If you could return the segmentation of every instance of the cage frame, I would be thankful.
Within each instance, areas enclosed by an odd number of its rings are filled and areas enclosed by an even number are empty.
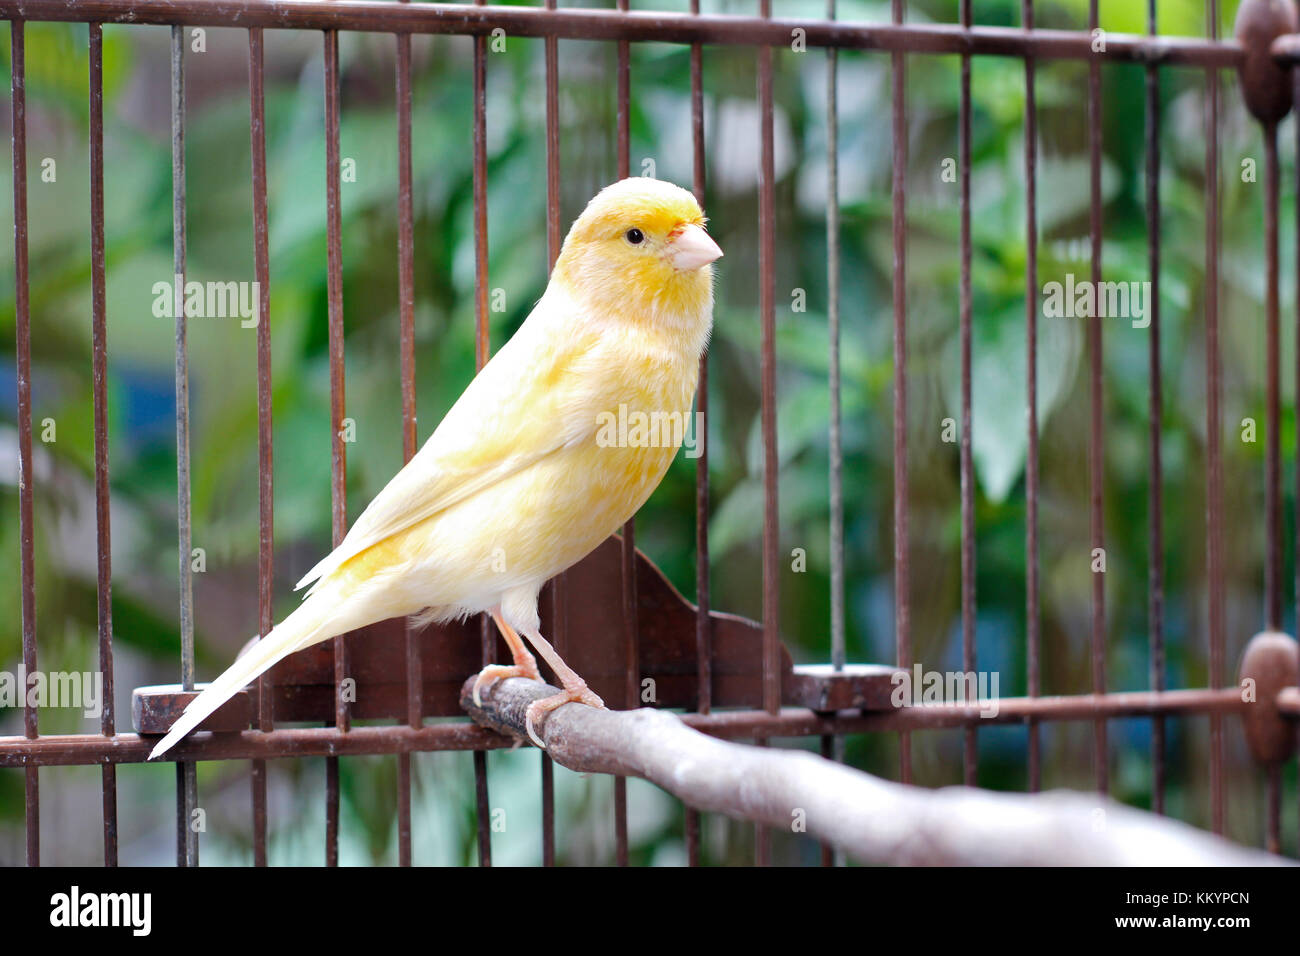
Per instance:
[[[820,737],[823,754],[840,756],[844,734],[888,731],[899,734],[900,780],[912,780],[910,733],[936,727],[964,727],[963,780],[976,784],[978,707],[917,705],[892,712],[784,706],[779,623],[772,52],[800,30],[808,47],[825,49],[829,61],[828,134],[835,143],[837,124],[835,58],[840,49],[887,52],[892,63],[893,204],[893,497],[895,630],[897,667],[911,668],[907,471],[906,70],[909,56],[953,53],[960,56],[961,658],[967,672],[976,669],[974,482],[971,450],[970,78],[972,59],[986,56],[1021,59],[1025,67],[1026,321],[1028,351],[1026,505],[1026,697],[1001,699],[999,722],[1029,726],[1027,758],[1030,790],[1041,788],[1041,724],[1074,719],[1093,723],[1095,773],[1098,791],[1108,791],[1108,721],[1133,716],[1153,720],[1152,791],[1155,812],[1164,812],[1166,718],[1205,714],[1210,720],[1210,818],[1217,834],[1225,825],[1223,720],[1246,711],[1237,687],[1225,675],[1221,367],[1218,341],[1220,71],[1272,63],[1289,88],[1300,41],[1293,24],[1233,39],[1218,36],[1218,0],[1207,0],[1207,38],[1157,35],[1156,0],[1148,0],[1146,35],[1107,34],[1104,57],[1097,56],[1098,0],[1090,0],[1088,31],[1037,30],[1026,0],[1019,29],[974,24],[971,0],[961,0],[958,24],[908,24],[905,0],[892,0],[890,23],[837,21],[829,0],[826,18],[793,19],[773,17],[771,0],[760,0],[758,16],[396,2],[394,0],[0,0],[0,19],[11,21],[23,668],[37,671],[33,544],[31,317],[28,297],[24,24],[47,21],[86,23],[90,52],[92,354],[100,664],[107,698],[99,733],[60,736],[38,734],[37,707],[24,706],[24,736],[0,738],[0,768],[24,768],[28,865],[40,865],[39,768],[99,764],[102,772],[104,865],[117,865],[117,765],[144,761],[153,741],[119,730],[113,707],[104,212],[102,25],[149,24],[171,27],[174,268],[185,274],[184,27],[238,27],[248,31],[255,278],[262,284],[258,306],[259,633],[272,627],[273,510],[263,32],[273,29],[322,31],[327,175],[328,321],[332,441],[332,544],[346,533],[346,448],[340,435],[345,403],[340,198],[338,34],[344,30],[391,34],[396,46],[398,145],[398,293],[404,456],[416,452],[410,39],[416,33],[470,36],[473,41],[473,220],[477,367],[488,355],[486,41],[493,30],[545,40],[547,263],[560,254],[558,40],[601,40],[618,45],[617,144],[619,177],[628,175],[631,43],[651,41],[689,45],[691,70],[693,190],[702,203],[705,192],[703,54],[706,45],[742,46],[756,50],[761,127],[759,157],[761,436],[764,456],[761,705],[743,710],[714,710],[711,648],[715,617],[708,602],[708,453],[696,461],[696,711],[684,716],[688,724],[726,738]],[[1101,282],[1103,212],[1101,190],[1101,62],[1143,65],[1146,77],[1147,218],[1151,283],[1160,280],[1159,71],[1169,65],[1203,70],[1207,94],[1206,176],[1213,185],[1206,210],[1207,537],[1209,687],[1168,690],[1164,673],[1163,530],[1161,524],[1159,293],[1152,295],[1150,417],[1150,691],[1115,694],[1106,688],[1105,604],[1102,576],[1093,575],[1090,695],[1043,696],[1038,568],[1036,65],[1045,59],[1087,62],[1091,280]],[[339,758],[359,754],[395,754],[398,758],[398,862],[412,863],[411,754],[439,750],[473,751],[480,864],[491,863],[485,752],[511,742],[471,723],[424,725],[417,636],[408,628],[406,642],[406,720],[389,726],[352,726],[349,707],[337,693],[333,727],[274,728],[265,675],[251,695],[254,731],[197,735],[176,746],[178,865],[197,865],[198,837],[184,823],[195,806],[197,760],[252,760],[254,864],[267,864],[266,760],[279,757],[326,756],[326,863],[338,864]],[[1283,627],[1278,239],[1279,167],[1275,118],[1260,118],[1266,161],[1267,409],[1265,631]],[[827,219],[832,332],[832,670],[846,669],[843,619],[842,452],[839,439],[839,237],[835,147]],[[179,703],[194,689],[192,581],[189,554],[188,370],[184,319],[176,327],[181,681]],[[1102,323],[1089,321],[1087,366],[1089,400],[1090,547],[1103,547]],[[627,706],[638,705],[635,518],[620,537]],[[1280,765],[1292,748],[1265,763],[1269,795],[1267,845],[1280,853]],[[543,863],[555,863],[553,765],[542,755]],[[628,863],[626,781],[614,783],[617,862]],[[1274,696],[1273,731],[1300,716],[1300,688],[1284,686]],[[686,834],[689,861],[699,862],[700,821],[687,807]],[[347,675],[347,642],[332,642],[335,683]],[[555,579],[550,606],[557,623],[565,601],[565,574]],[[485,618],[480,633],[483,662],[491,660],[495,638]],[[707,355],[700,362],[699,412],[707,415]],[[1286,670],[1278,659],[1255,660],[1261,680]],[[756,862],[772,859],[769,834],[756,839]]]

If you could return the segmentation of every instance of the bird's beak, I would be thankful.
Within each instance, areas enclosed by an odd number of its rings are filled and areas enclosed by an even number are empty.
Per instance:
[[[670,238],[668,245],[668,255],[674,267],[683,271],[696,270],[714,261],[723,255],[722,251],[702,227],[693,224],[689,224],[676,231]]]

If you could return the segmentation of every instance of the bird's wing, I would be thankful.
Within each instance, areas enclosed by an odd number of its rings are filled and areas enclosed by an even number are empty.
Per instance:
[[[315,566],[296,586],[298,590],[313,581],[320,583],[352,557],[551,455],[595,428],[595,417],[573,401],[574,389],[566,387],[583,373],[584,336],[568,336],[558,346],[543,344],[542,327],[549,324],[537,312],[548,307],[544,297],[529,320],[474,379],[417,455],[392,479],[363,512],[339,546]]]

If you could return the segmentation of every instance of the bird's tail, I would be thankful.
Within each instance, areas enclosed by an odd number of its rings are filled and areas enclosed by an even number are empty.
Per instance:
[[[290,654],[333,636],[335,629],[327,628],[330,618],[328,611],[336,603],[327,599],[323,592],[310,597],[282,622],[255,644],[188,704],[181,717],[150,753],[150,761],[162,755],[241,689]]]

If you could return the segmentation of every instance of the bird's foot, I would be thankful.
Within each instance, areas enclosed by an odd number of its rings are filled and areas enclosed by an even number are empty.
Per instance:
[[[476,706],[482,707],[480,695],[481,690],[500,680],[512,677],[521,677],[542,682],[542,678],[535,662],[531,657],[527,660],[511,665],[499,665],[495,664],[484,667],[477,676],[473,689],[472,696]]]
[[[578,682],[566,687],[561,693],[534,701],[527,709],[525,717],[527,733],[539,749],[546,750],[545,745],[534,728],[539,720],[551,711],[570,702],[582,703],[600,709],[605,709],[602,699],[589,689],[584,681],[579,680]]]

